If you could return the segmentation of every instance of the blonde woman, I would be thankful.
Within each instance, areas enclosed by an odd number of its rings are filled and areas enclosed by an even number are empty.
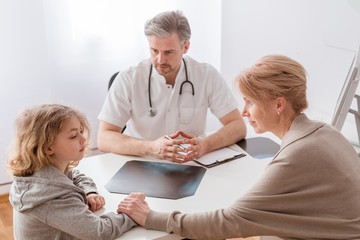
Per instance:
[[[229,207],[215,211],[209,212],[187,214],[176,211],[169,213],[161,213],[151,210],[144,201],[130,197],[126,198],[119,206],[118,211],[129,214],[136,222],[148,229],[154,229],[176,233],[182,236],[193,239],[219,239],[254,236],[265,236],[261,239],[271,239],[275,236],[281,239],[360,239],[360,161],[353,147],[343,135],[330,125],[320,122],[310,120],[303,112],[308,106],[306,98],[306,74],[303,66],[294,60],[285,56],[277,55],[270,55],[262,58],[253,66],[242,73],[237,77],[237,82],[245,103],[242,115],[248,118],[250,124],[254,129],[256,133],[271,132],[282,140],[281,147],[265,171],[263,176],[255,186],[246,194]]]

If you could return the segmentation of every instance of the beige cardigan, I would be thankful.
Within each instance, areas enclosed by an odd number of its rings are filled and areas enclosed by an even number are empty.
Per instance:
[[[230,207],[214,211],[190,214],[184,214],[177,211],[170,213],[162,213],[151,211],[146,221],[146,228],[160,230],[178,234],[191,239],[222,239],[236,237],[261,236],[277,236],[283,239],[360,239],[360,161],[352,145],[334,128],[326,124],[309,120],[305,115],[301,113],[293,122],[289,131],[284,137],[280,150],[269,165],[260,181],[245,195],[239,199]]]

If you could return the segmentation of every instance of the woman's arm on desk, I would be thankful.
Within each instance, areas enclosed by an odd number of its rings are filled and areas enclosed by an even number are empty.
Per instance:
[[[162,213],[151,210],[145,201],[143,200],[127,197],[118,205],[118,213],[124,213],[128,215],[136,222],[147,229],[150,229],[164,231],[170,233],[174,233],[186,237],[197,239],[220,239],[247,236],[252,236],[245,230],[248,224],[243,224],[239,222],[235,213],[235,209],[230,208],[209,212],[189,214],[183,214],[178,211],[175,211],[171,213]],[[244,218],[243,221],[247,221]]]
[[[144,194],[138,193],[136,195],[132,194],[125,198],[118,206],[117,213],[124,213],[131,217],[136,222],[147,229],[159,230],[180,235],[184,237],[199,239],[219,239],[248,236],[253,236],[246,230],[249,225],[239,221],[239,213],[236,212],[238,207],[234,205],[227,209],[222,209],[210,212],[187,214],[183,214],[178,211],[175,211],[171,213],[162,213],[151,210],[145,200]],[[244,218],[241,220],[247,222]]]

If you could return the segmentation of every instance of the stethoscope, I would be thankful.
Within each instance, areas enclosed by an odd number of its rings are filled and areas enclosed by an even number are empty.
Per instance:
[[[151,117],[155,116],[157,112],[156,107],[155,109],[152,105],[151,96],[151,78],[153,66],[151,63],[148,80],[148,89],[149,105],[150,107],[148,111],[148,115]],[[184,67],[186,78],[186,80],[181,83],[180,88],[179,95],[181,95],[184,84],[189,83],[192,89],[192,94],[194,97],[194,93],[195,95],[194,87],[191,81],[188,80],[188,75],[186,63],[184,59],[182,59],[183,63],[184,63]]]

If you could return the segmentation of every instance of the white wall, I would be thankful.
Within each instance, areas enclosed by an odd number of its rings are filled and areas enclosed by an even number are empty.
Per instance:
[[[221,71],[229,81],[233,81],[236,75],[245,68],[249,67],[259,58],[268,54],[285,54],[297,60],[304,65],[308,73],[308,98],[310,107],[308,113],[313,118],[329,122],[353,57],[360,43],[360,1],[328,0],[245,0],[225,0],[222,6],[222,28]],[[343,132],[350,140],[357,142],[355,123],[352,115],[344,125]]]
[[[0,78],[1,85],[0,92],[0,184],[2,184],[10,181],[6,173],[6,155],[8,147],[13,135],[13,127],[15,118],[21,108],[44,102],[49,102],[51,98],[51,83],[48,77],[48,68],[43,14],[42,1],[9,0],[0,2]],[[9,186],[0,186],[0,194],[6,192]]]
[[[0,6],[0,77],[1,83],[0,94],[0,194],[8,191],[9,185],[1,186],[11,180],[6,174],[6,150],[14,133],[13,124],[18,112],[24,108],[37,104],[54,102],[71,105],[78,108],[84,112],[90,121],[93,132],[93,146],[96,146],[96,134],[98,125],[97,116],[107,93],[107,83],[111,75],[115,72],[135,64],[140,60],[149,56],[147,43],[143,31],[144,22],[161,11],[181,9],[189,20],[192,30],[191,46],[188,54],[199,60],[208,62],[220,69],[220,51],[221,1],[193,0],[177,0],[133,0],[129,1],[107,0],[102,1],[94,0],[31,0],[0,0]],[[206,11],[202,8],[206,5]]]

